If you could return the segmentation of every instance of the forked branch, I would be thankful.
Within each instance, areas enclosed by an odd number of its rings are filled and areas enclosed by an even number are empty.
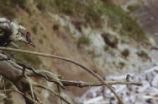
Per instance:
[[[0,50],[7,51],[17,52],[30,54],[35,55],[46,57],[50,58],[54,58],[63,60],[74,64],[81,67],[83,69],[88,72],[100,81],[100,82],[108,87],[118,100],[119,102],[119,104],[123,104],[123,101],[122,100],[115,91],[112,87],[112,86],[107,83],[106,84],[106,80],[105,82],[102,77],[96,73],[92,71],[92,70],[85,66],[71,59],[67,58],[54,55],[43,53],[32,51],[25,50],[17,49],[12,48],[0,47]]]

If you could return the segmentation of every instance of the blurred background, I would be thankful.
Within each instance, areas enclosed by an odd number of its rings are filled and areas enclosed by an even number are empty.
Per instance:
[[[32,37],[34,45],[37,47],[33,48],[25,45],[17,43],[22,49],[32,50],[67,57],[77,61],[83,64],[92,69],[103,77],[112,76],[118,76],[123,75],[127,73],[131,73],[138,74],[153,67],[153,66],[157,65],[158,59],[157,47],[158,41],[158,11],[157,0],[0,0],[0,17],[4,17],[16,22],[24,26],[27,30],[31,32]],[[30,55],[14,53],[10,55],[14,60],[25,63],[38,69],[45,68],[50,70],[62,76],[62,79],[70,80],[85,81],[98,81],[88,73],[83,70],[79,67],[60,60],[37,57]],[[73,104],[79,104],[78,99],[90,88],[85,88],[67,87],[67,90],[62,92],[63,96],[66,96]],[[58,104],[59,99],[52,96],[54,95],[49,95],[48,92],[41,91],[41,98],[45,103],[50,104]],[[16,104],[16,99],[20,100],[20,96],[14,96],[11,93],[9,101]],[[6,102],[8,101],[3,101],[2,103],[11,104]],[[20,104],[24,103],[22,100]],[[94,103],[97,104],[102,104],[100,103]]]

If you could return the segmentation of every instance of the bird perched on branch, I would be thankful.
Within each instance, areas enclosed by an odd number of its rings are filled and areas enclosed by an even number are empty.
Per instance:
[[[9,20],[5,18],[0,18],[0,46],[5,46],[9,45],[9,43],[13,41],[14,42],[19,41],[23,42],[27,44],[29,44],[33,46],[34,46],[32,42],[31,36],[29,31],[28,33],[25,28],[23,26],[19,25],[14,22],[12,22]]]

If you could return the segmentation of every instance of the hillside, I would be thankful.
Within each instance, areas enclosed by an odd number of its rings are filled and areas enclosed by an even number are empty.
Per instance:
[[[121,7],[120,5],[117,5],[109,0],[67,0],[4,0],[0,0],[0,17],[5,17],[17,22],[17,23],[21,24],[27,28],[27,30],[31,32],[33,41],[36,47],[34,48],[27,46],[24,44],[17,43],[21,49],[32,50],[67,57],[77,61],[85,65],[90,68],[95,72],[101,75],[102,77],[112,75],[120,75],[131,72],[139,73],[147,69],[152,67],[156,62],[152,60],[157,54],[151,50],[151,46],[155,45],[154,40],[148,35],[146,33],[136,20],[132,18],[130,13],[125,11]],[[28,65],[33,66],[37,68],[43,68],[48,69],[62,76],[62,79],[89,81],[98,81],[89,74],[89,73],[82,70],[81,68],[63,61],[55,59],[51,59],[29,55],[15,53],[11,53],[10,56],[17,61],[25,63]],[[77,103],[73,98],[81,96],[87,89],[86,87],[82,89],[73,87],[68,87],[66,93],[72,101],[72,102]],[[41,93],[41,97],[47,104],[52,104],[52,95],[48,96],[47,97],[47,93],[44,99]],[[53,97],[53,102],[58,104],[57,100]],[[74,95],[76,97],[71,97]]]

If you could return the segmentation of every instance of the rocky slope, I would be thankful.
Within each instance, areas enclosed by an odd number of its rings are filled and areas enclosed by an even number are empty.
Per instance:
[[[72,4],[66,0],[65,0],[64,4],[61,0],[53,0],[53,7],[49,7],[50,5],[42,0],[40,2],[34,1],[27,1],[26,5],[22,5],[16,4],[16,6],[10,5],[13,3],[9,0],[10,4],[4,4],[11,6],[6,8],[1,4],[0,10],[4,12],[0,13],[0,17],[4,17],[12,18],[11,13],[16,12],[13,16],[16,21],[24,25],[32,34],[33,41],[37,48],[26,47],[22,44],[21,48],[58,55],[70,58],[79,62],[89,67],[104,77],[104,76],[115,75],[121,75],[130,72],[135,73],[139,73],[150,68],[155,64],[156,64],[157,56],[156,52],[152,51],[151,48],[155,41],[149,36],[146,37],[143,31],[136,21],[130,18],[129,14],[125,12],[118,6],[112,5],[102,1],[92,3],[83,0],[82,2],[72,2]],[[96,81],[96,79],[80,68],[60,60],[52,59],[48,59],[40,57],[36,67],[41,68],[45,67],[61,75],[62,75],[63,79],[75,80],[90,81]],[[81,96],[86,89],[82,89],[71,87],[67,87],[68,91],[76,96]],[[30,56],[32,58],[25,58],[29,56],[27,56],[21,55],[22,59],[26,63],[31,65],[36,63],[29,63],[30,62],[35,62],[38,60],[33,58],[35,56]],[[45,98],[48,98],[51,102],[51,97],[47,92]],[[69,97],[73,102],[73,98]],[[51,103],[47,99],[46,102]],[[10,10],[11,8],[12,6],[13,10]],[[41,62],[39,66],[40,60]]]

